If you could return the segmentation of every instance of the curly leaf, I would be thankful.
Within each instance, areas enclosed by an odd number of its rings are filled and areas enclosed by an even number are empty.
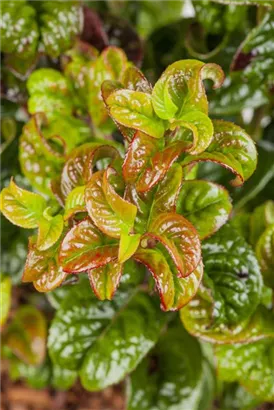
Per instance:
[[[92,288],[98,299],[103,300],[107,299],[111,300],[119,284],[122,273],[122,264],[115,262],[110,262],[110,263],[89,271],[89,277]]]
[[[184,306],[194,297],[198,289],[203,273],[203,266],[201,262],[193,272],[188,276],[184,278],[179,278],[177,269],[167,253],[162,249],[140,249],[133,255],[135,259],[145,265],[150,271],[156,283],[157,289],[159,293],[161,301],[161,309],[165,311],[172,311],[181,309]]]
[[[109,168],[105,171],[99,171],[92,176],[85,190],[85,198],[87,210],[91,218],[99,229],[106,234],[115,238],[119,238],[122,232],[129,232],[133,227],[134,222],[137,210],[136,206],[125,200],[118,195],[110,181],[110,177],[115,174],[114,169]]]
[[[227,220],[232,209],[232,207],[228,192],[222,187],[216,184],[207,181],[199,180],[192,180],[190,181],[184,181],[177,200],[176,209],[177,213],[184,216],[194,225],[198,232],[201,240],[217,231]]]
[[[114,159],[119,157],[119,154],[116,148],[110,144],[95,142],[83,144],[79,147],[75,148],[68,157],[62,171],[61,178],[61,190],[64,197],[67,197],[71,191],[75,188],[80,185],[84,186],[88,183],[93,173],[93,169],[95,165],[98,160],[107,158]]]
[[[170,65],[164,72],[155,85],[152,94],[152,103],[157,116],[165,120],[180,119],[182,115],[192,111],[200,111],[206,114],[208,113],[208,104],[202,80],[208,78],[214,80],[214,88],[220,87],[224,78],[224,74],[220,66],[213,64],[205,64],[197,60],[181,60]]]
[[[178,277],[186,277],[192,273],[199,264],[201,257],[201,248],[198,235],[193,225],[182,216],[172,212],[160,214],[152,220],[148,227],[148,233],[144,236],[145,239],[141,241],[141,246],[145,249],[148,245],[146,238],[152,238],[155,240],[160,242],[166,249],[169,253],[178,271]]]
[[[5,323],[8,317],[10,307],[11,303],[11,294],[12,286],[11,279],[8,277],[3,277],[3,274],[1,277],[0,285],[1,283],[0,292],[0,308],[1,306],[0,315],[0,326],[2,327]]]
[[[263,276],[265,281],[268,286],[274,287],[274,224],[268,226],[264,232],[260,237],[256,245],[256,255],[260,264],[262,271]]]
[[[164,122],[155,115],[153,108],[151,95],[140,91],[124,90],[118,90],[111,93],[109,97],[107,98],[106,103],[109,109],[110,116],[121,125],[138,130],[152,137],[157,138],[163,137],[165,130]]]
[[[253,174],[257,164],[257,154],[254,142],[252,140],[244,130],[232,123],[219,120],[213,120],[214,133],[213,138],[206,151],[198,155],[188,156],[183,160],[182,165],[187,166],[194,163],[205,161],[215,162],[228,169],[236,175],[236,177],[231,183],[235,186],[239,186]]]
[[[26,363],[32,365],[37,365],[43,362],[46,351],[46,335],[47,331],[45,318],[39,310],[30,305],[26,305],[19,308],[14,318],[7,330],[5,334],[4,342],[12,351],[16,356]]]
[[[87,271],[107,264],[117,258],[118,254],[118,243],[109,241],[100,230],[99,231],[90,219],[86,218],[73,227],[66,235],[61,244],[59,259],[60,263],[65,271],[71,273],[78,273]]]
[[[202,286],[198,294],[181,312],[181,317],[185,326],[189,332],[195,335],[214,342],[224,342],[232,340],[237,337],[246,325],[259,304],[260,300],[262,285],[262,279],[257,261],[251,249],[237,231],[227,225],[211,238],[205,241],[202,248],[205,274]]]
[[[125,375],[132,371],[155,344],[160,334],[161,329],[165,322],[165,318],[154,303],[153,299],[143,292],[139,292],[131,298],[126,306],[115,317],[108,328],[104,332],[93,344],[86,355],[80,371],[81,382],[85,389],[92,391],[100,390],[123,379]],[[98,368],[98,362],[100,362],[100,366]]]
[[[226,381],[238,381],[249,391],[254,395],[264,401],[274,401],[274,343],[272,338],[267,340],[249,344],[228,346],[218,346],[216,349],[218,372],[220,379]]]
[[[0,209],[7,219],[14,224],[24,228],[36,228],[39,224],[40,220],[43,215],[43,213],[47,206],[45,199],[41,196],[35,193],[30,192],[18,187],[11,178],[9,186],[3,189],[0,195]]]
[[[39,250],[35,242],[35,239],[31,237],[29,240],[29,246],[27,258],[22,278],[22,282],[33,282],[34,287],[40,292],[46,292],[51,291],[57,287],[63,282],[67,275],[59,264],[58,261],[58,257],[59,243],[52,247],[48,249],[43,251]]]
[[[67,220],[76,213],[81,212],[86,212],[85,201],[85,185],[81,186],[79,186],[73,189],[68,195],[66,199],[65,205],[65,209],[64,220]]]

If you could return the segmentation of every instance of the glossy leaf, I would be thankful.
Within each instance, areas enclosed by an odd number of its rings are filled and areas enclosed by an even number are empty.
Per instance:
[[[143,292],[138,292],[129,301],[125,308],[116,315],[111,324],[97,340],[93,344],[86,355],[82,366],[80,372],[81,383],[87,390],[92,391],[100,390],[123,379],[125,375],[135,369],[138,364],[148,352],[155,344],[160,335],[161,329],[165,322],[163,314],[159,311],[152,298]]]
[[[63,228],[64,224],[62,215],[50,216],[45,215],[47,210],[46,209],[42,217],[39,221],[39,228],[37,242],[37,249],[41,251],[46,250],[55,244],[58,240],[63,232]]]
[[[219,377],[223,380],[228,381],[238,381],[250,392],[257,397],[265,401],[274,401],[274,373],[273,369],[274,351],[274,344],[273,339],[268,339],[268,340],[244,345],[220,346],[216,348],[216,352]]]
[[[228,192],[221,186],[207,181],[199,180],[193,180],[189,181],[184,181],[178,197],[176,208],[177,213],[184,216],[194,225],[198,232],[201,240],[217,231],[227,220],[232,209],[232,207]]]
[[[227,225],[214,236],[203,243],[203,260],[205,273],[203,283],[197,296],[181,312],[181,317],[185,326],[190,333],[210,341],[218,343],[229,342],[235,338],[247,337],[247,335],[240,335],[241,331],[248,325],[249,319],[254,322],[260,321],[260,314],[255,315],[254,320],[250,317],[255,311],[260,301],[260,297],[262,288],[262,280],[259,267],[256,258],[249,246],[236,230]],[[258,336],[255,330],[254,337]],[[251,330],[252,336],[252,326],[247,332]]]
[[[11,297],[12,287],[11,280],[9,277],[5,277],[1,276],[1,280],[0,285],[1,283],[0,292],[0,305],[1,309],[0,310],[0,326],[2,327],[5,323],[8,317],[9,312],[11,304]]]
[[[274,287],[274,223],[268,226],[264,232],[260,237],[256,245],[256,255],[260,264],[262,271],[263,276],[265,281],[268,286]]]
[[[70,230],[66,235],[62,242],[59,255],[59,261],[65,272],[76,273],[85,272],[91,269],[94,269],[107,264],[117,258],[118,254],[118,243],[109,241],[96,227],[90,219],[86,218],[70,229]]]
[[[168,251],[178,271],[178,277],[186,277],[192,273],[199,264],[201,257],[201,251],[199,237],[193,225],[182,216],[172,212],[163,213],[154,218],[148,227],[148,232],[146,236],[160,242]],[[140,245],[145,249],[147,245],[143,239]]]
[[[74,188],[70,193],[69,193],[66,199],[65,206],[65,210],[64,219],[66,220],[68,219],[76,213],[81,212],[86,212],[85,201],[84,196],[85,198],[85,185]]]
[[[250,243],[254,246],[258,240],[261,235],[269,224],[274,224],[274,202],[270,200],[269,200],[255,209],[252,213],[251,217],[250,218],[250,233],[249,237]]]
[[[129,66],[125,71],[121,79],[121,82],[125,88],[130,90],[143,92],[146,93],[151,93],[152,91],[152,87],[151,85],[143,74],[138,68],[134,66]]]
[[[142,131],[146,134],[155,138],[159,138],[163,137],[165,130],[164,122],[156,116],[153,109],[151,95],[142,92],[129,90],[118,90],[110,94],[106,101],[111,117],[120,124],[127,127]]]
[[[67,275],[67,274],[58,263],[58,257],[59,243],[48,249],[43,251],[39,250],[35,242],[35,238],[31,237],[29,240],[29,247],[28,254],[23,274],[22,281],[25,282],[33,282],[34,287],[40,292],[46,292],[51,291],[57,287],[63,282]]]
[[[114,169],[109,168],[105,171],[99,171],[91,177],[85,191],[85,198],[87,210],[92,220],[101,231],[114,238],[119,238],[122,232],[129,232],[133,228],[134,220],[136,215],[137,209],[134,205],[125,200],[120,196],[119,196],[110,182],[111,175],[115,175]]]
[[[122,273],[122,265],[119,263],[114,261],[89,271],[89,277],[92,288],[95,294],[101,301],[106,299],[111,300],[119,284]]]
[[[157,362],[157,372],[151,372],[150,367],[150,358],[143,360],[134,372],[129,377],[127,385],[127,410],[164,410],[168,409],[181,410],[206,410],[212,404],[214,391],[214,384],[213,371],[205,358],[203,358],[201,349],[199,343],[193,338],[181,327],[177,327],[173,326],[161,337],[154,351],[154,358]],[[151,361],[153,364],[153,356]]]
[[[180,278],[178,276],[178,271],[167,253],[162,249],[144,249],[140,248],[134,255],[135,259],[145,265],[150,271],[156,283],[156,286],[160,296],[161,302],[161,309],[165,311],[172,311],[181,309],[184,306],[194,297],[198,289],[203,273],[203,266],[201,262],[191,274],[186,277]]]
[[[43,361],[45,356],[46,332],[46,322],[44,317],[40,311],[29,305],[24,305],[18,310],[13,320],[9,326],[5,334],[5,344],[11,349],[14,354],[26,363],[37,365]]]
[[[239,186],[253,174],[257,164],[257,154],[254,142],[251,139],[244,130],[232,123],[219,120],[214,120],[213,123],[214,129],[214,133],[212,141],[205,152],[198,155],[188,156],[183,160],[182,165],[186,166],[197,162],[206,161],[215,162],[228,169],[236,175],[236,177],[231,183],[235,186]]]
[[[139,234],[134,234],[130,235],[126,233],[122,233],[120,240],[119,247],[118,260],[121,264],[127,260],[134,254],[138,247],[140,242],[141,235]]]
[[[153,90],[152,97],[153,106],[156,113],[161,119],[170,120],[174,118],[180,119],[182,115],[192,111],[200,111],[206,114],[208,113],[208,105],[204,87],[202,81],[207,78],[214,80],[214,88],[220,87],[223,81],[224,75],[222,70],[217,64],[205,64],[197,60],[182,60],[169,65],[155,85]]]
[[[18,187],[11,178],[10,185],[2,190],[1,194],[0,203],[0,207],[1,211],[5,216],[8,219],[14,224],[24,228],[34,228],[38,226],[39,222],[42,217],[43,213],[47,206],[45,199],[41,196],[35,193],[30,192]]]

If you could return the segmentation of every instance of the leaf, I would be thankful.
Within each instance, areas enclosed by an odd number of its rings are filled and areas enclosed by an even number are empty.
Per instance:
[[[11,349],[14,354],[26,363],[32,365],[32,364],[37,365],[42,363],[45,357],[46,337],[46,322],[42,313],[31,305],[24,305],[18,309],[13,320],[7,329],[5,334],[4,343]]]
[[[209,341],[217,343],[229,342],[242,337],[250,337],[250,329],[252,337],[252,324],[256,329],[256,323],[261,321],[259,313],[252,317],[260,301],[262,286],[262,280],[259,267],[254,254],[249,246],[236,230],[227,225],[211,238],[203,242],[202,251],[205,273],[203,283],[198,294],[181,312],[181,317],[186,328],[190,333]],[[251,325],[246,334],[240,335],[249,324],[249,320]],[[257,331],[253,331],[254,338],[258,336]],[[261,329],[258,335],[264,335]]]
[[[43,212],[43,217],[39,221],[39,225],[38,223],[39,228],[37,242],[37,248],[40,252],[46,250],[55,244],[58,240],[62,234],[64,225],[63,216],[59,214],[60,215],[53,216],[47,215],[47,209]]]
[[[255,408],[261,404],[261,400],[257,399],[250,393],[245,390],[242,386],[237,383],[230,383],[226,385],[222,394],[221,402],[221,406],[222,410],[251,410]]]
[[[11,279],[8,277],[3,277],[3,275],[2,274],[1,278],[0,297],[1,295],[0,299],[1,305],[0,303],[1,308],[0,313],[0,326],[2,327],[5,323],[8,317],[9,312],[11,304],[11,300],[12,286]]]
[[[138,292],[131,298],[126,306],[115,317],[111,323],[91,347],[86,355],[80,371],[80,376],[81,382],[84,388],[90,391],[97,391],[102,389],[123,379],[125,375],[134,370],[142,359],[155,344],[160,334],[161,329],[165,322],[163,314],[158,310],[151,297],[142,292]]]
[[[267,286],[274,287],[274,223],[267,227],[263,233],[260,237],[256,245],[256,255],[260,264],[262,271],[263,277]]]
[[[148,93],[150,94],[152,91],[152,87],[144,75],[138,68],[134,66],[129,66],[122,75],[121,82],[126,89]]]
[[[61,305],[56,312],[55,316],[51,323],[48,340],[48,347],[50,356],[53,362],[63,368],[74,370],[79,369],[84,358],[87,352],[108,325],[115,314],[123,305],[126,301],[128,297],[126,294],[120,293],[116,295],[113,301],[106,301],[102,302],[97,300],[91,290],[87,279],[84,275],[78,284],[71,286],[67,294],[62,298]],[[70,336],[75,335],[76,340]]]
[[[273,224],[274,224],[274,202],[270,200],[268,201],[267,201],[263,204],[255,208],[250,218],[250,236],[249,234],[250,243],[254,246],[258,240],[258,239],[264,231],[268,225]]]
[[[2,190],[0,197],[0,207],[1,211],[10,222],[21,227],[26,228],[34,228],[38,226],[40,218],[42,217],[43,213],[47,206],[45,199],[41,196],[35,193],[30,192],[18,187],[11,178],[10,185]]]
[[[127,383],[127,410],[165,410],[170,409],[179,410],[204,410],[211,407],[214,395],[214,382],[213,371],[207,361],[202,355],[201,347],[198,342],[185,331],[182,326],[177,326],[170,327],[167,332],[162,335],[155,349],[151,358],[145,359],[129,377]],[[153,358],[157,365],[157,371],[152,372],[150,366],[153,362]],[[183,353],[181,347],[184,346]]]
[[[79,147],[75,148],[68,157],[62,171],[61,178],[61,190],[64,197],[67,197],[71,191],[75,188],[80,185],[82,186],[88,183],[93,173],[93,169],[95,165],[98,160],[107,158],[114,159],[119,157],[119,153],[115,147],[109,142],[107,143],[92,142],[84,144]]]
[[[94,269],[109,263],[118,257],[118,243],[109,241],[100,230],[99,231],[90,219],[86,218],[71,228],[62,241],[59,256],[59,261],[64,270],[69,273],[76,273],[85,272],[91,269]]]
[[[126,182],[130,184],[134,183],[138,192],[145,192],[151,189],[162,179],[163,179],[166,173],[182,152],[188,148],[189,144],[185,142],[178,141],[165,146],[163,142],[154,138],[139,132],[137,132],[131,142],[126,155],[123,166],[123,175]]]
[[[145,265],[150,271],[155,281],[161,300],[161,309],[165,311],[172,311],[181,309],[184,306],[194,297],[198,289],[203,273],[203,266],[201,262],[191,274],[186,277],[180,278],[178,276],[178,271],[169,256],[164,250],[163,248],[157,249],[144,249],[140,248],[134,255],[135,259]]]
[[[119,284],[122,273],[122,265],[117,262],[111,262],[109,263],[89,271],[89,277],[92,288],[94,292],[98,299],[103,300],[107,299],[111,300]]]
[[[224,74],[220,66],[213,64],[205,64],[197,60],[181,60],[169,65],[153,88],[152,97],[153,107],[158,117],[165,120],[178,119],[182,117],[182,115],[192,111],[200,111],[206,115],[208,112],[208,104],[202,80],[208,78],[214,80],[214,89],[221,86],[224,78]]]
[[[232,207],[228,192],[221,186],[207,181],[199,180],[193,180],[189,181],[184,181],[178,197],[176,208],[177,213],[185,217],[194,225],[198,232],[201,240],[217,231],[227,220],[232,209]]]
[[[261,81],[268,81],[270,86],[274,79],[273,76],[274,62],[273,55],[274,49],[272,40],[274,33],[273,19],[274,15],[274,11],[270,10],[266,12],[262,20],[259,25],[250,31],[245,41],[241,44],[233,61],[231,69],[236,71],[243,70],[246,77],[249,78],[255,77],[256,79],[259,77]]]
[[[127,260],[134,254],[138,247],[140,242],[141,235],[139,234],[132,234],[130,235],[126,233],[122,233],[120,240],[119,247],[118,260],[120,263],[124,263]]]
[[[232,123],[219,120],[214,120],[213,123],[214,129],[214,133],[212,141],[205,152],[198,155],[188,156],[183,160],[182,164],[184,167],[197,162],[206,161],[215,162],[228,169],[236,175],[236,178],[230,183],[235,186],[239,186],[253,174],[257,164],[257,154],[254,142],[252,140],[246,133],[244,130]]]
[[[201,251],[199,238],[197,232],[190,222],[180,215],[172,212],[160,214],[152,220],[148,228],[148,232],[144,237],[152,238],[161,243],[169,253],[178,271],[178,277],[186,277],[192,273],[199,264],[201,257]],[[144,248],[148,245],[142,240],[140,245]]]
[[[68,195],[66,199],[65,205],[65,209],[64,220],[67,220],[74,215],[79,212],[86,212],[85,201],[84,196],[85,198],[85,190],[86,186],[84,184],[83,186],[79,186],[73,189],[72,190]]]
[[[38,249],[35,243],[35,238],[31,237],[29,240],[29,248],[26,262],[22,278],[22,282],[33,282],[34,287],[40,292],[46,292],[51,291],[57,287],[63,282],[67,275],[67,274],[58,263],[58,257],[59,243],[48,249],[42,251]]]
[[[52,377],[51,384],[54,388],[62,391],[66,391],[71,388],[74,384],[78,376],[76,371],[71,370],[61,367],[57,365],[53,365],[52,370]]]
[[[220,379],[226,381],[239,381],[250,393],[264,401],[274,401],[274,373],[273,369],[274,347],[273,339],[269,339],[267,340],[243,345],[219,346],[216,349],[218,372]]]
[[[51,375],[51,370],[49,361],[47,360],[43,363],[39,365],[30,365],[23,362],[13,357],[9,362],[10,366],[9,371],[10,377],[13,382],[23,379],[26,384],[33,389],[44,389],[50,385]]]
[[[135,206],[118,195],[110,181],[111,176],[115,176],[115,172],[113,168],[109,168],[105,171],[99,171],[91,177],[85,191],[85,200],[88,213],[93,221],[100,230],[109,236],[115,238],[119,238],[122,232],[130,232],[133,227],[134,222],[137,210]]]
[[[151,95],[142,92],[129,90],[117,90],[110,94],[106,101],[106,103],[109,109],[110,116],[121,125],[138,130],[152,137],[157,138],[163,137],[165,130],[164,122],[156,116],[153,109]]]

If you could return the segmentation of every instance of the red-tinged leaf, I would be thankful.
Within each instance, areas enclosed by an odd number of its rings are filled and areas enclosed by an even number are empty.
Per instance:
[[[166,248],[174,262],[178,271],[178,277],[185,277],[189,275],[194,271],[201,259],[201,247],[198,234],[192,224],[182,216],[172,212],[161,214],[154,218],[148,227],[147,233],[145,237],[154,239],[162,243],[162,245]],[[146,247],[146,241],[142,239],[141,244],[142,247]]]
[[[57,287],[63,282],[67,275],[58,263],[58,256],[59,244],[56,245],[49,249],[45,251],[39,251],[35,243],[35,239],[31,237],[29,240],[29,249],[27,259],[23,273],[22,282],[33,282],[34,287],[40,292],[46,292],[51,291]]]
[[[119,157],[119,153],[116,148],[109,144],[95,142],[91,143],[84,144],[79,147],[74,149],[72,153],[69,156],[63,168],[61,176],[61,190],[64,197],[67,197],[70,192],[76,187],[80,185],[86,185],[90,179],[93,173],[93,169],[97,161],[104,158],[109,158],[113,159]]]
[[[215,162],[228,169],[236,175],[236,178],[230,183],[235,186],[241,185],[251,176],[255,169],[257,164],[257,154],[255,145],[253,141],[245,131],[233,123],[220,120],[213,120],[214,132],[213,138],[206,151],[198,155],[190,155],[185,158],[182,163],[183,166],[187,166],[191,164],[204,161]]]
[[[46,338],[47,332],[46,325],[46,321],[42,313],[32,306],[26,305],[21,307],[16,313],[14,318],[7,330],[4,337],[5,346],[6,344],[17,357],[26,363],[32,365],[38,365],[42,363],[45,357],[46,349]]]
[[[117,47],[112,46],[108,46],[101,54],[101,57],[106,67],[110,69],[113,73],[115,79],[119,80],[122,76],[128,64],[126,55],[123,50]]]
[[[125,88],[130,90],[143,92],[151,94],[152,92],[152,87],[151,85],[144,75],[138,68],[134,66],[129,66],[123,74],[121,81],[124,87]]]
[[[125,90],[117,90],[110,94],[106,101],[111,117],[120,124],[126,127],[141,131],[155,138],[162,138],[165,131],[165,125],[163,121],[156,116],[153,108],[151,95],[143,92],[124,89]]]
[[[214,88],[220,87],[224,78],[224,74],[220,66],[213,64],[205,64],[197,60],[181,60],[169,65],[155,85],[153,90],[152,97],[153,106],[156,113],[160,118],[170,120],[175,118],[179,119],[182,115],[192,111],[200,111],[208,115],[208,104],[203,82],[204,79],[208,78],[214,81]]]
[[[155,281],[161,300],[161,307],[164,311],[173,310],[179,310],[189,302],[195,295],[198,289],[203,273],[203,265],[201,261],[196,268],[188,277],[182,278],[178,278],[176,269],[173,263],[169,259],[168,255],[166,255],[159,249],[140,249],[135,253],[134,258],[139,262],[143,263],[151,272]]]
[[[59,256],[59,262],[65,271],[71,273],[76,273],[85,272],[91,269],[94,269],[109,263],[118,257],[118,242],[109,242],[105,236],[101,233],[88,217],[76,225],[67,233],[61,244]]]
[[[137,209],[134,205],[125,200],[119,196],[109,181],[110,177],[114,175],[115,171],[111,168],[109,168],[105,171],[100,171],[94,174],[88,184],[85,193],[85,198],[87,210],[92,220],[100,230],[111,237],[119,238],[122,232],[130,232],[133,227]]]
[[[122,272],[122,265],[116,262],[111,262],[108,264],[89,271],[89,277],[92,288],[95,294],[101,301],[106,299],[111,300],[119,284]]]
[[[75,188],[71,191],[66,199],[65,205],[65,209],[64,220],[66,221],[77,213],[82,212],[88,212],[86,211],[85,200],[85,190],[86,186],[84,185]]]
[[[163,140],[157,140],[140,132],[137,132],[128,149],[123,166],[123,173],[125,181],[130,184],[135,184],[138,192],[145,192],[149,190],[163,178],[168,170],[181,153],[187,149],[189,145],[187,142],[182,142],[178,141],[173,143],[165,148]]]

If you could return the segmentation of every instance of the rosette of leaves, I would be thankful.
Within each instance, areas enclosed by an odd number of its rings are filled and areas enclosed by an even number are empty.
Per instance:
[[[40,53],[45,53],[54,59],[72,46],[77,35],[82,31],[83,25],[83,21],[82,10],[78,1],[44,1],[35,3],[24,0],[4,2],[1,9],[2,13],[1,27],[2,50],[5,54],[5,61],[7,65],[17,75],[23,77],[27,76],[30,69],[35,65]]]
[[[197,292],[203,273],[200,240],[216,232],[226,221],[231,210],[230,198],[224,188],[207,181],[189,180],[191,167],[201,161],[213,161],[229,169],[237,176],[232,183],[238,186],[252,174],[256,166],[256,149],[250,137],[240,128],[229,122],[211,121],[208,116],[208,104],[203,83],[203,78],[212,78],[219,87],[224,76],[220,67],[194,60],[178,61],[167,68],[153,89],[142,73],[135,67],[121,68],[120,81],[107,80],[102,85],[102,95],[108,111],[127,140],[128,147],[123,161],[114,143],[90,142],[74,148],[82,139],[73,134],[77,142],[68,139],[69,148],[68,155],[62,155],[56,171],[59,175],[52,183],[52,189],[63,209],[54,207],[37,194],[23,191],[12,182],[2,193],[1,210],[12,222],[26,228],[38,228],[38,237],[30,240],[28,256],[23,281],[33,281],[36,288],[41,291],[47,291],[59,285],[68,274],[88,273],[93,290],[99,299],[111,299],[119,284],[125,262],[133,259],[145,265],[151,272],[161,299],[162,310],[177,310],[188,303]],[[55,73],[53,82],[47,79],[43,85],[47,90],[56,89],[62,107],[62,94],[67,92],[67,84],[59,72],[57,82]],[[112,61],[114,67],[118,68],[117,61],[122,62],[121,53],[109,48],[99,63]],[[21,156],[23,166],[34,178],[38,165],[31,168],[29,158]],[[41,91],[34,80],[35,72],[29,81],[29,87],[35,95]],[[36,115],[31,121],[32,127],[36,125]],[[30,148],[24,152],[36,156]],[[29,130],[30,122],[25,128],[24,135]],[[55,117],[49,111],[50,121]],[[51,144],[47,151],[52,155]],[[27,140],[23,135],[22,142]]]

